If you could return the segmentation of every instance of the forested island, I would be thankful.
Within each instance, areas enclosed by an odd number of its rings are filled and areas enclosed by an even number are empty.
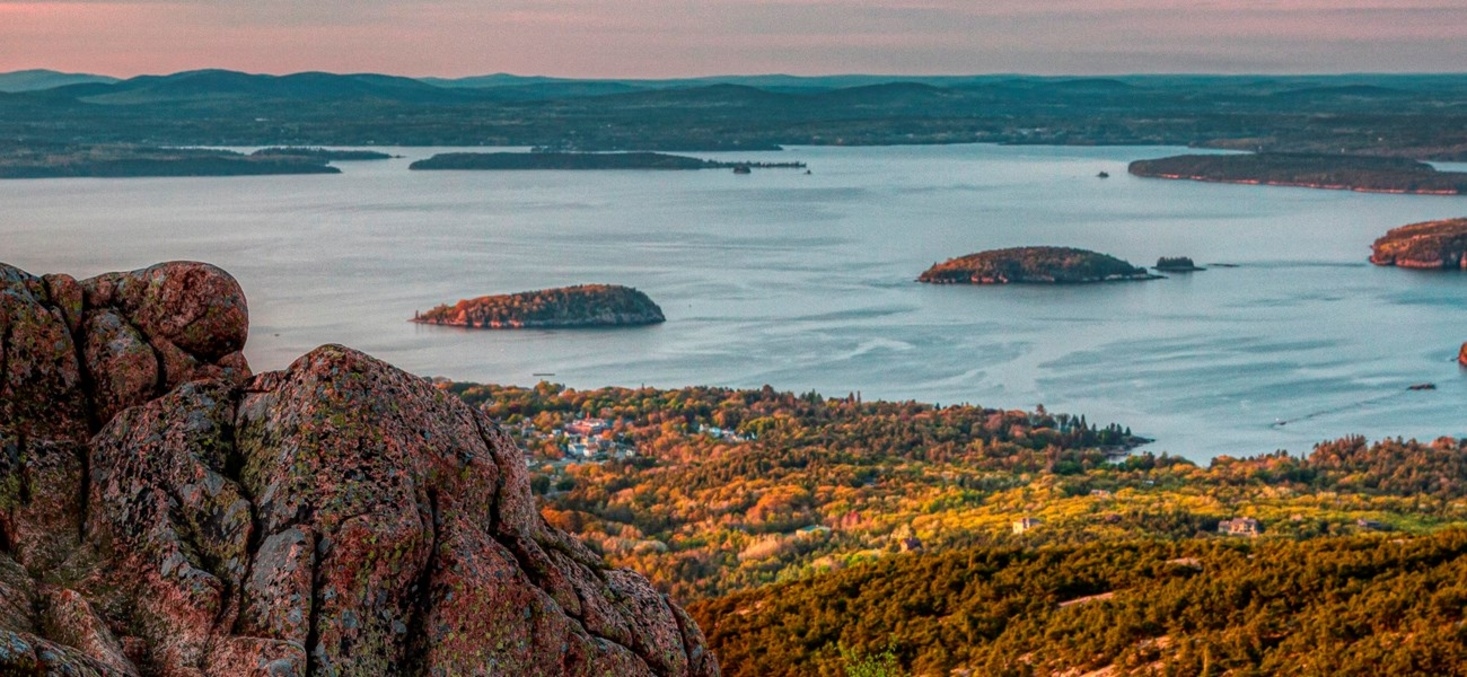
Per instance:
[[[1001,284],[1020,283],[1065,284],[1158,279],[1145,269],[1108,255],[1077,248],[1040,246],[990,250],[956,258],[932,266],[918,278],[919,282],[938,284]]]
[[[491,153],[443,153],[410,164],[411,170],[689,170],[712,169],[785,168],[801,169],[807,166],[801,162],[725,162],[652,152],[591,153],[572,152],[495,152]]]
[[[236,176],[294,174],[338,174],[340,170],[327,164],[324,159],[298,155],[249,155],[223,150],[164,148],[124,145],[42,144],[9,142],[0,144],[0,179],[69,178],[91,177],[96,178]]]
[[[1370,261],[1377,265],[1421,269],[1458,269],[1467,270],[1467,217],[1412,224],[1392,229],[1373,243]]]
[[[412,321],[417,323],[470,328],[502,329],[607,327],[648,325],[664,322],[665,318],[660,308],[644,293],[630,287],[597,284],[566,287],[466,299],[452,305],[445,304],[415,315]]]
[[[727,675],[832,674],[874,658],[905,674],[1004,674],[1084,672],[1114,666],[1119,675],[1171,666],[1173,674],[1296,673],[1306,660],[1354,675],[1412,665],[1421,674],[1446,674],[1464,658],[1463,600],[1467,600],[1467,447],[1459,440],[1369,442],[1357,436],[1324,443],[1304,455],[1270,454],[1197,463],[1163,454],[1125,452],[1143,440],[1116,424],[1097,425],[1073,415],[963,405],[865,401],[856,393],[841,396],[717,388],[576,390],[550,383],[521,387],[442,382],[439,387],[481,408],[517,439],[531,457],[531,482],[548,522],[578,535],[616,566],[633,568],[692,609]]]
[[[270,147],[254,151],[251,155],[256,156],[277,157],[281,156],[306,157],[328,162],[333,161],[370,161],[392,159],[396,156],[379,151],[361,150],[343,150],[314,147]]]
[[[1321,154],[1260,153],[1225,155],[1186,155],[1131,162],[1129,173],[1141,177],[1357,191],[1367,192],[1443,195],[1457,195],[1467,192],[1467,173],[1438,171],[1431,165],[1405,158]]]
[[[1163,272],[1190,272],[1203,271],[1205,268],[1198,267],[1190,257],[1181,256],[1179,257],[1160,257],[1153,267],[1155,270]]]

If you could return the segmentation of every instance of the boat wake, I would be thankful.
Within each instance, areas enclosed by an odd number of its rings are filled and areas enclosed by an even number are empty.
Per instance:
[[[1324,417],[1370,407],[1409,395],[1413,392],[1426,388],[1412,387],[1388,394],[1378,396],[1327,409],[1320,410],[1289,419],[1278,419],[1270,426],[1274,428],[1281,428],[1289,425]]]

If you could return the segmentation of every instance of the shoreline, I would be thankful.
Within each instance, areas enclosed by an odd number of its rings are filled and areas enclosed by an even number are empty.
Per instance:
[[[1465,192],[1459,191],[1410,190],[1403,189],[1374,188],[1341,184],[1322,184],[1254,179],[1224,179],[1193,175],[1141,173],[1131,172],[1133,176],[1156,179],[1192,181],[1206,183],[1244,185],[1256,185],[1276,187],[1286,187],[1382,194],[1439,196],[1461,196]]]

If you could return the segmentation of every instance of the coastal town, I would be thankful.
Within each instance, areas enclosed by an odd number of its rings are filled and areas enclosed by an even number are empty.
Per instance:
[[[507,425],[506,430],[520,442],[526,454],[526,464],[533,467],[548,462],[558,467],[584,463],[600,463],[608,461],[626,461],[639,457],[637,448],[627,431],[633,422],[628,420],[584,416],[559,426],[543,428],[532,419],[524,419],[513,425]],[[692,432],[720,441],[735,444],[751,441],[755,437],[715,426],[698,424]]]

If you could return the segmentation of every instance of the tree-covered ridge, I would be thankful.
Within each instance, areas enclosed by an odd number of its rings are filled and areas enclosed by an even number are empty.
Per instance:
[[[1372,244],[1371,262],[1380,265],[1427,269],[1462,268],[1467,269],[1467,218],[1458,218],[1412,224],[1392,229]]]
[[[1445,438],[1429,444],[1393,440],[1371,445],[1359,437],[1323,444],[1305,457],[1277,453],[1248,459],[1219,458],[1205,468],[1173,456],[1118,453],[1136,441],[1120,426],[1099,427],[1069,415],[927,404],[722,388],[571,390],[545,382],[533,388],[445,384],[501,422],[531,451],[534,483],[547,519],[592,544],[614,565],[633,568],[684,602],[787,580],[802,579],[916,549],[932,552],[982,545],[1072,544],[1106,540],[1214,538],[1220,521],[1242,516],[1260,519],[1266,536],[1313,537],[1381,528],[1416,534],[1467,522],[1467,456],[1460,442]],[[600,436],[636,448],[636,455],[589,463],[564,461],[566,441],[553,432],[582,417],[602,418],[608,427]],[[1015,535],[1011,523],[1024,517],[1038,518],[1043,526]]]
[[[441,305],[414,316],[413,322],[474,328],[543,328],[642,325],[664,322],[665,318],[660,308],[644,293],[632,288],[616,285],[593,284],[565,287],[461,300],[453,305]]]
[[[1320,154],[1261,153],[1257,154],[1187,155],[1132,162],[1129,167],[1130,174],[1146,177],[1233,183],[1242,183],[1377,192],[1456,195],[1467,192],[1467,173],[1438,171],[1431,165],[1404,158]]]
[[[1034,548],[980,546],[927,555],[890,558],[811,579],[776,585],[697,603],[690,608],[721,660],[724,675],[841,675],[840,648],[875,653],[891,646],[902,664],[916,675],[1077,675],[1098,669],[1109,675],[1466,675],[1467,669],[1467,530],[1452,529],[1425,536],[1361,535],[1300,540],[1260,539],[1107,542]]]
[[[757,76],[669,81],[553,81],[496,77],[460,82],[453,89],[382,75],[306,73],[272,76],[210,70],[134,78],[113,84],[82,84],[0,97],[0,138],[225,146],[291,145],[538,146],[601,150],[773,150],[782,145],[842,145],[968,143],[1190,146],[1251,150],[1382,155],[1447,160],[1467,158],[1467,80],[1459,75],[1387,75],[1224,77],[1131,76],[1115,78],[1061,78],[1004,75],[936,78],[871,77],[799,78]]]
[[[1080,283],[1125,280],[1154,279],[1146,270],[1114,257],[1086,250],[1066,247],[1017,247],[986,251],[955,258],[932,266],[918,278],[920,282],[933,283],[988,284],[1031,283]]]

